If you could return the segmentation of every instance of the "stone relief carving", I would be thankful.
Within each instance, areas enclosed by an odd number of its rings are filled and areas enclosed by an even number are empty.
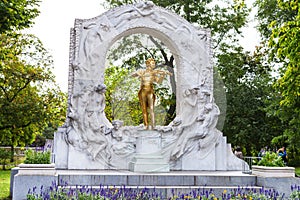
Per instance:
[[[113,121],[112,124],[108,121],[104,113],[105,103],[104,95],[106,86],[101,82],[96,82],[94,74],[99,68],[99,60],[102,59],[101,54],[106,43],[107,33],[116,34],[130,24],[132,25],[137,19],[144,18],[151,21],[154,25],[171,32],[169,33],[175,37],[180,38],[179,42],[185,50],[192,52],[197,48],[193,42],[193,31],[189,25],[184,22],[174,21],[170,14],[159,9],[150,1],[135,4],[116,11],[112,15],[109,12],[102,16],[102,20],[92,20],[88,22],[82,22],[82,27],[78,44],[79,46],[78,54],[73,64],[75,79],[68,117],[70,122],[68,129],[68,142],[80,151],[86,152],[92,160],[98,160],[105,163],[112,168],[119,167],[120,160],[129,158],[135,151],[135,137],[142,127],[134,127],[122,126],[122,121]],[[201,90],[206,83],[204,79],[198,86],[185,89],[182,95],[180,104],[181,110],[175,120],[168,127],[156,127],[157,131],[164,133],[163,137],[164,145],[162,145],[163,152],[171,157],[173,161],[178,159],[184,154],[190,152],[191,147],[187,144],[181,144],[181,139],[186,143],[194,143],[192,141],[206,137],[211,128],[209,126],[210,112],[204,113],[203,109],[205,104],[209,102]],[[198,68],[200,55],[193,56],[191,60],[182,55],[181,56],[186,62],[192,64],[185,66],[192,68],[192,72],[185,71],[187,77],[194,79],[198,79],[200,72]],[[190,80],[184,80],[186,83]],[[192,131],[191,135],[187,134]]]
[[[95,78],[91,76],[94,72],[98,70],[99,64],[99,60],[103,59],[99,53],[103,47],[103,42],[105,35],[111,32],[111,26],[108,21],[108,19],[104,16],[100,22],[91,22],[83,25],[81,30],[81,34],[79,46],[78,53],[73,63],[72,63],[76,76],[81,77],[86,77]]]
[[[70,111],[67,117],[69,118],[71,123],[68,129],[67,134],[69,143],[73,145],[76,149],[81,150],[87,152],[90,157],[94,160],[99,156],[106,162],[109,162],[111,155],[109,148],[108,141],[105,135],[107,131],[111,126],[110,122],[109,122],[105,116],[104,110],[105,106],[105,99],[104,94],[107,87],[103,84],[99,84],[97,85],[91,81],[78,81],[75,86],[75,90],[71,99],[71,104]]]
[[[116,120],[110,123],[105,116],[104,110],[105,106],[105,99],[104,94],[107,87],[103,84],[98,84],[92,81],[77,81],[71,101],[72,109],[68,116],[71,122],[68,131],[67,138],[69,143],[74,146],[77,150],[86,152],[92,160],[102,161],[112,168],[119,168],[118,163],[124,163],[135,152],[136,138],[138,132],[144,129],[143,126],[123,126],[123,121]],[[187,154],[194,150],[200,151],[204,154],[209,152],[209,144],[217,141],[219,135],[215,127],[219,114],[219,110],[217,106],[213,101],[209,92],[199,86],[191,88],[185,90],[183,104],[187,104],[183,108],[189,108],[180,115],[168,126],[160,126],[156,127],[157,131],[162,133],[164,142],[162,146],[162,152],[168,155],[170,162],[175,162],[185,154]]]
[[[129,33],[137,32],[146,33],[164,41],[171,50],[175,58],[177,67],[176,77],[177,81],[176,85],[177,117],[167,126],[156,126],[155,129],[161,137],[161,153],[168,162],[182,170],[178,163],[187,155],[199,155],[203,158],[211,153],[222,137],[222,133],[216,129],[216,125],[220,111],[214,102],[212,90],[212,68],[209,39],[209,34],[207,30],[197,29],[178,16],[147,1],[114,9],[94,19],[83,20],[75,24],[75,31],[73,31],[74,51],[72,49],[70,56],[73,69],[70,78],[69,102],[65,137],[68,145],[74,147],[75,151],[70,155],[74,155],[78,152],[88,155],[87,164],[83,164],[83,168],[93,168],[93,163],[102,163],[105,169],[127,169],[128,162],[136,152],[136,145],[137,139],[144,126],[123,126],[121,119],[110,122],[105,115],[105,103],[104,66],[106,53],[113,42]]]
[[[152,9],[154,5],[153,2],[149,1],[145,1],[147,2],[140,2],[134,5],[126,7],[117,14],[113,16],[113,23],[115,28],[120,28],[118,27],[122,26],[130,21],[131,21],[138,18],[148,16],[154,14],[154,12]]]

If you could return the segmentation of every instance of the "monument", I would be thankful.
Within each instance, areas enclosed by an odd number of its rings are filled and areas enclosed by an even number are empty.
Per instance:
[[[179,170],[241,170],[245,162],[234,156],[221,131],[217,130],[216,125],[220,111],[214,101],[213,92],[213,70],[210,34],[209,30],[195,27],[182,18],[166,9],[156,6],[149,1],[114,8],[97,17],[90,19],[76,19],[74,27],[71,31],[67,119],[65,123],[55,134],[55,144],[54,149],[55,165],[57,169],[85,169],[124,170],[153,172]],[[176,73],[172,74],[155,68],[155,63],[154,59],[147,59],[146,64],[147,68],[134,73],[129,78],[138,77],[142,80],[139,95],[145,126],[122,126],[122,120],[111,122],[107,119],[104,112],[106,87],[104,83],[104,77],[106,55],[111,46],[120,38],[135,33],[147,34],[160,40],[169,48],[176,61]],[[153,82],[159,82],[167,75],[176,76],[176,118],[167,126],[155,126],[154,115],[153,111],[155,98],[152,86]]]
[[[205,188],[219,190],[220,195],[224,190],[258,185],[267,187],[278,188],[280,192],[285,192],[290,188],[290,184],[299,183],[294,177],[278,178],[266,178],[241,173],[249,165],[234,155],[222,132],[218,130],[216,126],[220,112],[214,101],[213,92],[213,74],[212,55],[210,45],[210,31],[195,27],[182,18],[166,9],[156,6],[151,2],[147,1],[115,8],[106,12],[99,16],[91,19],[75,19],[75,26],[71,30],[68,100],[67,117],[65,123],[55,134],[53,159],[55,163],[49,166],[39,165],[27,167],[17,167],[12,170],[13,200],[25,199],[29,189],[35,188],[39,194],[43,188],[49,189],[51,184],[56,183],[58,187],[63,186],[67,181],[70,187],[84,185],[89,187],[110,186],[124,186],[132,188],[149,187],[158,190],[167,197],[173,192],[178,192],[193,188]],[[108,121],[104,111],[106,86],[104,82],[105,61],[107,52],[114,43],[122,37],[138,33],[147,34],[162,41],[170,50],[176,62],[176,72],[172,74],[155,68],[155,63],[154,59],[147,59],[146,69],[135,72],[130,78],[140,77],[141,86],[139,96],[143,112],[144,126],[124,126],[122,120]],[[176,77],[176,117],[168,126],[155,126],[153,113],[155,97],[152,84],[160,81],[165,77],[171,75]]]

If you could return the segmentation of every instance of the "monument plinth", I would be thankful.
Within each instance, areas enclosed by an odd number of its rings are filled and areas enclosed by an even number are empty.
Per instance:
[[[168,172],[170,171],[170,167],[167,160],[165,159],[164,158],[161,152],[162,148],[162,144],[161,135],[158,131],[152,130],[141,130],[143,131],[139,131],[136,137],[136,152],[132,159],[129,163],[129,170],[135,172]]]

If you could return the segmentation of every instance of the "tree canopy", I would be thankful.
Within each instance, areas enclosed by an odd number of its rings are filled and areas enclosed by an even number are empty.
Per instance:
[[[57,126],[62,123],[65,114],[66,106],[66,95],[62,93],[55,83],[52,71],[53,65],[53,60],[38,38],[30,34],[23,34],[18,31],[31,26],[35,17],[39,14],[38,5],[39,1],[35,0],[23,1],[7,1],[5,0],[0,3],[1,16],[0,35],[0,144],[13,146],[18,145],[28,145],[33,141],[36,135],[42,133],[49,123],[55,124]]]
[[[278,68],[277,73],[277,80],[273,82],[275,91],[273,100],[268,109],[268,114],[279,117],[284,124],[283,133],[277,137],[272,140],[282,145],[288,145],[292,152],[291,158],[295,157],[299,154],[300,148],[300,97],[300,75],[299,66],[300,60],[299,56],[300,46],[300,36],[299,32],[300,28],[299,22],[300,18],[299,12],[300,8],[298,1],[293,0],[289,1],[277,0],[257,0],[256,4],[258,8],[258,12],[257,16],[260,24],[259,29],[262,36],[268,49],[267,57],[269,58],[268,62]],[[271,10],[269,10],[264,6],[269,3],[272,4]]]
[[[34,18],[38,16],[40,12],[39,12],[38,8],[41,1],[39,0],[1,0],[0,3],[0,11],[1,15],[0,20],[0,33],[2,33],[8,31],[14,31],[21,30],[25,28],[29,28],[34,22]]]

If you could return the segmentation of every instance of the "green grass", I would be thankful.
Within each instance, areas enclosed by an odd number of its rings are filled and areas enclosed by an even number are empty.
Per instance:
[[[10,170],[0,170],[0,199],[3,200],[7,200],[11,198],[9,198],[10,182]]]
[[[300,176],[300,167],[295,167],[295,173],[296,173],[299,178]]]

